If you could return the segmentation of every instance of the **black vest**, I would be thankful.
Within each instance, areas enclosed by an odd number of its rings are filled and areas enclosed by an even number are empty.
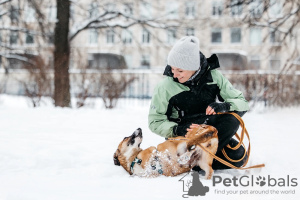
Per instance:
[[[192,80],[190,80],[182,84],[190,88],[190,91],[184,91],[170,98],[166,115],[167,115],[169,120],[172,121],[179,122],[184,120],[195,115],[201,114],[205,114],[206,109],[208,105],[216,101],[217,96],[220,101],[224,101],[220,95],[220,90],[217,84],[206,84],[213,81],[210,71],[219,67],[218,57],[214,53],[210,58],[206,59],[201,52],[200,54],[201,69],[200,73]],[[171,116],[173,107],[178,111],[179,119],[172,119]],[[173,73],[171,71],[171,67],[167,66],[165,70],[164,75],[173,77]],[[179,81],[175,78],[172,79],[176,82]]]

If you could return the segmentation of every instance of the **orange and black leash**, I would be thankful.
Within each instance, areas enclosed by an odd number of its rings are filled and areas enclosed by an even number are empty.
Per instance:
[[[232,162],[238,162],[242,161],[245,157],[247,154],[247,158],[245,162],[241,167],[237,167],[226,161],[217,156],[201,144],[197,144],[197,146],[198,146],[206,152],[210,154],[213,158],[217,160],[223,164],[231,168],[245,170],[245,169],[249,169],[265,167],[265,164],[261,164],[248,167],[245,167],[249,161],[251,148],[250,141],[250,137],[248,132],[245,126],[244,122],[241,117],[237,114],[235,113],[228,112],[224,113],[216,113],[219,114],[230,114],[236,117],[236,118],[240,123],[241,128],[242,128],[240,137],[237,133],[235,135],[239,142],[235,147],[231,147],[228,143],[227,147],[230,149],[235,150],[237,150],[242,144],[245,150],[245,152],[241,159],[235,160],[231,159],[226,153],[224,148],[223,147],[222,152],[226,159]],[[246,134],[249,143],[248,148],[248,150],[246,150],[246,148],[243,142],[245,134]],[[187,139],[180,139],[183,140],[189,140]],[[170,140],[175,140],[171,138],[170,138]]]

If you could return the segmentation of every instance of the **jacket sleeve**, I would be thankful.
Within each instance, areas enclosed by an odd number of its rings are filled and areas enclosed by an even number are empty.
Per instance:
[[[152,97],[148,118],[148,125],[150,130],[155,133],[161,136],[166,138],[175,136],[173,134],[173,129],[177,124],[177,123],[169,121],[166,114],[168,105],[169,98],[168,97],[168,92],[158,85],[155,89]]]
[[[224,101],[229,103],[231,104],[230,109],[230,111],[248,111],[249,109],[248,101],[245,99],[241,91],[238,90],[234,88],[227,78],[224,77],[221,72],[215,69],[211,71],[212,76],[213,80],[218,86],[220,90],[220,94]]]

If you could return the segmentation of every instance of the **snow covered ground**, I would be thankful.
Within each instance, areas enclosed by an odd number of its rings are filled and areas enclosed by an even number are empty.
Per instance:
[[[0,95],[0,200],[83,200],[116,199],[183,199],[183,183],[179,180],[184,176],[172,177],[163,177],[148,179],[129,176],[124,169],[113,164],[113,154],[121,140],[132,133],[138,127],[142,127],[144,139],[141,147],[145,148],[151,145],[156,145],[164,141],[164,139],[150,132],[147,125],[147,114],[150,101],[139,101],[133,102],[125,100],[120,102],[117,109],[111,110],[104,110],[100,100],[96,101],[94,107],[77,109],[61,108],[55,108],[49,104],[35,109],[29,106],[26,98]],[[299,148],[299,116],[300,108],[258,110],[247,113],[243,118],[251,137],[252,151],[249,165],[265,163],[266,167],[262,169],[215,171],[214,176],[227,180],[225,184],[229,184],[233,177],[237,177],[242,182],[237,182],[238,187],[231,183],[229,187],[221,183],[213,186],[213,180],[205,180],[201,176],[201,182],[210,189],[206,196],[188,197],[194,199],[300,199],[299,178],[300,173]],[[261,186],[257,185],[256,180],[259,176],[264,177],[267,185]],[[250,181],[252,176],[255,184],[242,187]]]

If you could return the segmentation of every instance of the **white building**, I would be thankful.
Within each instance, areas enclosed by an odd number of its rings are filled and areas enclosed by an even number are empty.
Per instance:
[[[94,18],[99,18],[106,12],[121,12],[129,17],[127,18],[121,17],[103,22],[95,23],[93,28],[82,31],[71,40],[71,55],[70,70],[85,67],[92,69],[98,69],[109,66],[113,68],[122,68],[163,70],[166,64],[167,55],[176,40],[185,35],[193,35],[199,38],[201,51],[208,57],[213,53],[217,53],[220,59],[222,69],[248,69],[279,70],[283,68],[287,62],[300,63],[295,59],[300,57],[294,54],[295,50],[299,45],[299,31],[295,27],[293,34],[286,38],[284,43],[280,42],[283,36],[279,33],[284,29],[276,30],[269,27],[258,26],[249,28],[247,20],[255,19],[258,25],[262,25],[267,19],[269,23],[285,16],[293,11],[292,4],[283,5],[283,0],[271,0],[272,5],[267,12],[263,12],[264,0],[255,0],[249,5],[236,5],[240,0],[151,0],[140,1],[134,0],[120,1],[73,0],[71,8],[70,37],[84,24]],[[8,57],[13,53],[36,55],[43,56],[46,65],[53,66],[53,36],[56,17],[55,0],[42,1],[40,7],[45,19],[41,19],[34,9],[24,0],[17,0],[6,4],[0,8],[11,11],[9,15],[2,15],[0,26],[12,29],[1,29],[0,40],[2,44],[0,51],[0,63],[2,71],[21,68],[20,61]],[[144,24],[136,24],[126,29],[119,27],[98,29],[99,26],[112,26],[116,25],[123,26],[130,24],[130,18],[143,20]],[[14,31],[13,27],[28,27],[31,31]],[[290,27],[293,18],[287,21],[283,27]],[[45,25],[43,37],[39,29],[41,25]],[[104,17],[113,17],[112,13]],[[3,48],[8,46],[13,48]]]

